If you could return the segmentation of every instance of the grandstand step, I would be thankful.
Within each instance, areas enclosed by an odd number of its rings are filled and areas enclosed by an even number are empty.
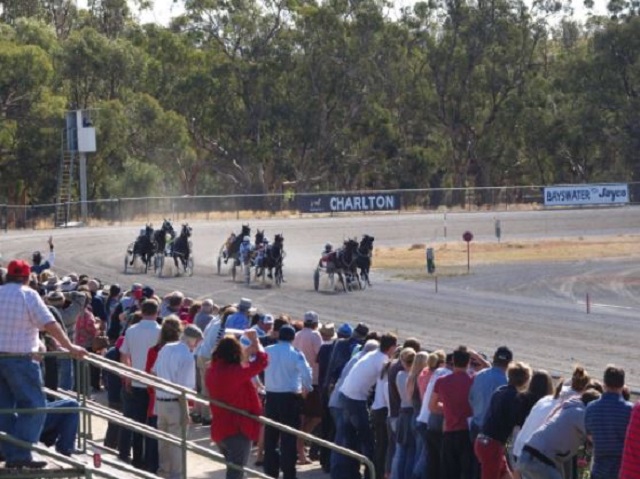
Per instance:
[[[84,466],[73,466],[60,462],[53,458],[49,457],[41,457],[49,464],[43,469],[26,469],[6,468],[4,463],[0,463],[0,478],[5,477],[11,477],[11,479],[40,479],[51,478],[55,479],[62,478],[85,478],[87,470]],[[103,458],[100,468],[93,468],[91,473],[93,477],[101,477],[103,473],[111,477],[117,477],[121,479],[148,478],[157,476],[138,470],[114,458]],[[81,463],[93,466],[93,456],[89,454],[75,454],[70,458]]]

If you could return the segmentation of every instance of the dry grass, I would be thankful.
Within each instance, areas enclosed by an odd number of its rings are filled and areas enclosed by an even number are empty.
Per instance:
[[[573,261],[607,258],[619,258],[640,257],[640,235],[621,235],[612,237],[584,238],[520,241],[497,243],[471,242],[470,247],[470,265],[510,263]],[[414,276],[415,272],[426,268],[425,244],[415,244],[402,248],[374,248],[374,268],[403,270],[410,276]],[[465,242],[452,242],[434,247],[436,266],[440,275],[445,274],[454,275],[466,273],[467,255],[467,247]]]

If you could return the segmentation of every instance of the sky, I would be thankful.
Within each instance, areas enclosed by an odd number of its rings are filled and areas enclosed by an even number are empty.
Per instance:
[[[160,24],[167,25],[172,17],[176,16],[184,12],[183,4],[183,0],[154,0],[154,6],[153,10],[136,13],[138,11],[132,6],[132,10],[137,19],[143,23],[155,22]],[[574,14],[576,18],[582,20],[587,18],[588,10],[583,7],[583,0],[573,0],[572,5],[574,9]],[[609,0],[594,0],[594,7],[593,12],[599,14],[604,14],[606,11],[606,6]],[[399,0],[395,3],[400,7],[411,5],[412,0]],[[77,0],[77,3],[80,8],[86,8],[87,0]]]

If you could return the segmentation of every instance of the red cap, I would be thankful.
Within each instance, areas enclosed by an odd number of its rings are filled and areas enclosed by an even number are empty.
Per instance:
[[[28,277],[31,272],[31,267],[26,261],[22,260],[14,260],[9,263],[7,270],[7,275],[18,277]]]

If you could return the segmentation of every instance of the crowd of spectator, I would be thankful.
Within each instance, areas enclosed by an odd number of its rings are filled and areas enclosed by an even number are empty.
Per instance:
[[[55,260],[52,241],[46,269],[39,257],[30,268],[25,262],[11,262],[0,286],[0,305],[9,314],[0,315],[0,352],[19,354],[67,350],[78,360],[89,351],[196,391],[211,399],[319,437],[367,456],[373,462],[377,479],[500,479],[512,477],[574,479],[582,469],[589,469],[591,479],[640,479],[640,406],[630,404],[624,369],[609,364],[596,378],[577,365],[568,380],[555,380],[544,370],[533,369],[506,346],[500,346],[489,357],[462,345],[451,351],[425,351],[416,337],[401,341],[390,332],[372,330],[368,325],[322,323],[318,312],[300,312],[299,320],[286,314],[275,315],[256,309],[248,298],[220,307],[211,298],[199,302],[176,291],[161,297],[151,287],[136,283],[124,291],[117,285],[106,286],[91,276],[71,274],[59,279],[51,269]],[[211,437],[229,463],[245,467],[255,449],[254,465],[273,478],[297,479],[297,466],[316,462],[333,479],[367,479],[371,472],[357,461],[219,406],[184,405],[175,394],[95,368],[84,393],[94,394],[105,388],[109,406],[135,421],[177,436],[186,424],[210,427]],[[103,444],[117,451],[119,458],[141,469],[171,479],[181,477],[185,468],[180,448],[110,423]],[[0,415],[0,429],[34,443],[40,440],[66,454],[74,454],[75,422],[61,420],[59,415],[44,415],[37,421]],[[0,356],[0,406],[17,406],[20,389],[27,388],[34,399],[38,379],[17,384],[8,368],[23,368],[27,375],[28,364]],[[46,358],[41,364],[45,385],[51,389],[76,390],[79,386],[71,358]],[[44,463],[1,442],[8,467],[39,468]],[[227,479],[245,477],[238,468],[227,469]],[[46,404],[39,396],[28,404],[39,407]],[[16,347],[16,333],[29,337]],[[72,402],[50,403],[50,407],[68,407]],[[33,339],[39,330],[40,343]]]

